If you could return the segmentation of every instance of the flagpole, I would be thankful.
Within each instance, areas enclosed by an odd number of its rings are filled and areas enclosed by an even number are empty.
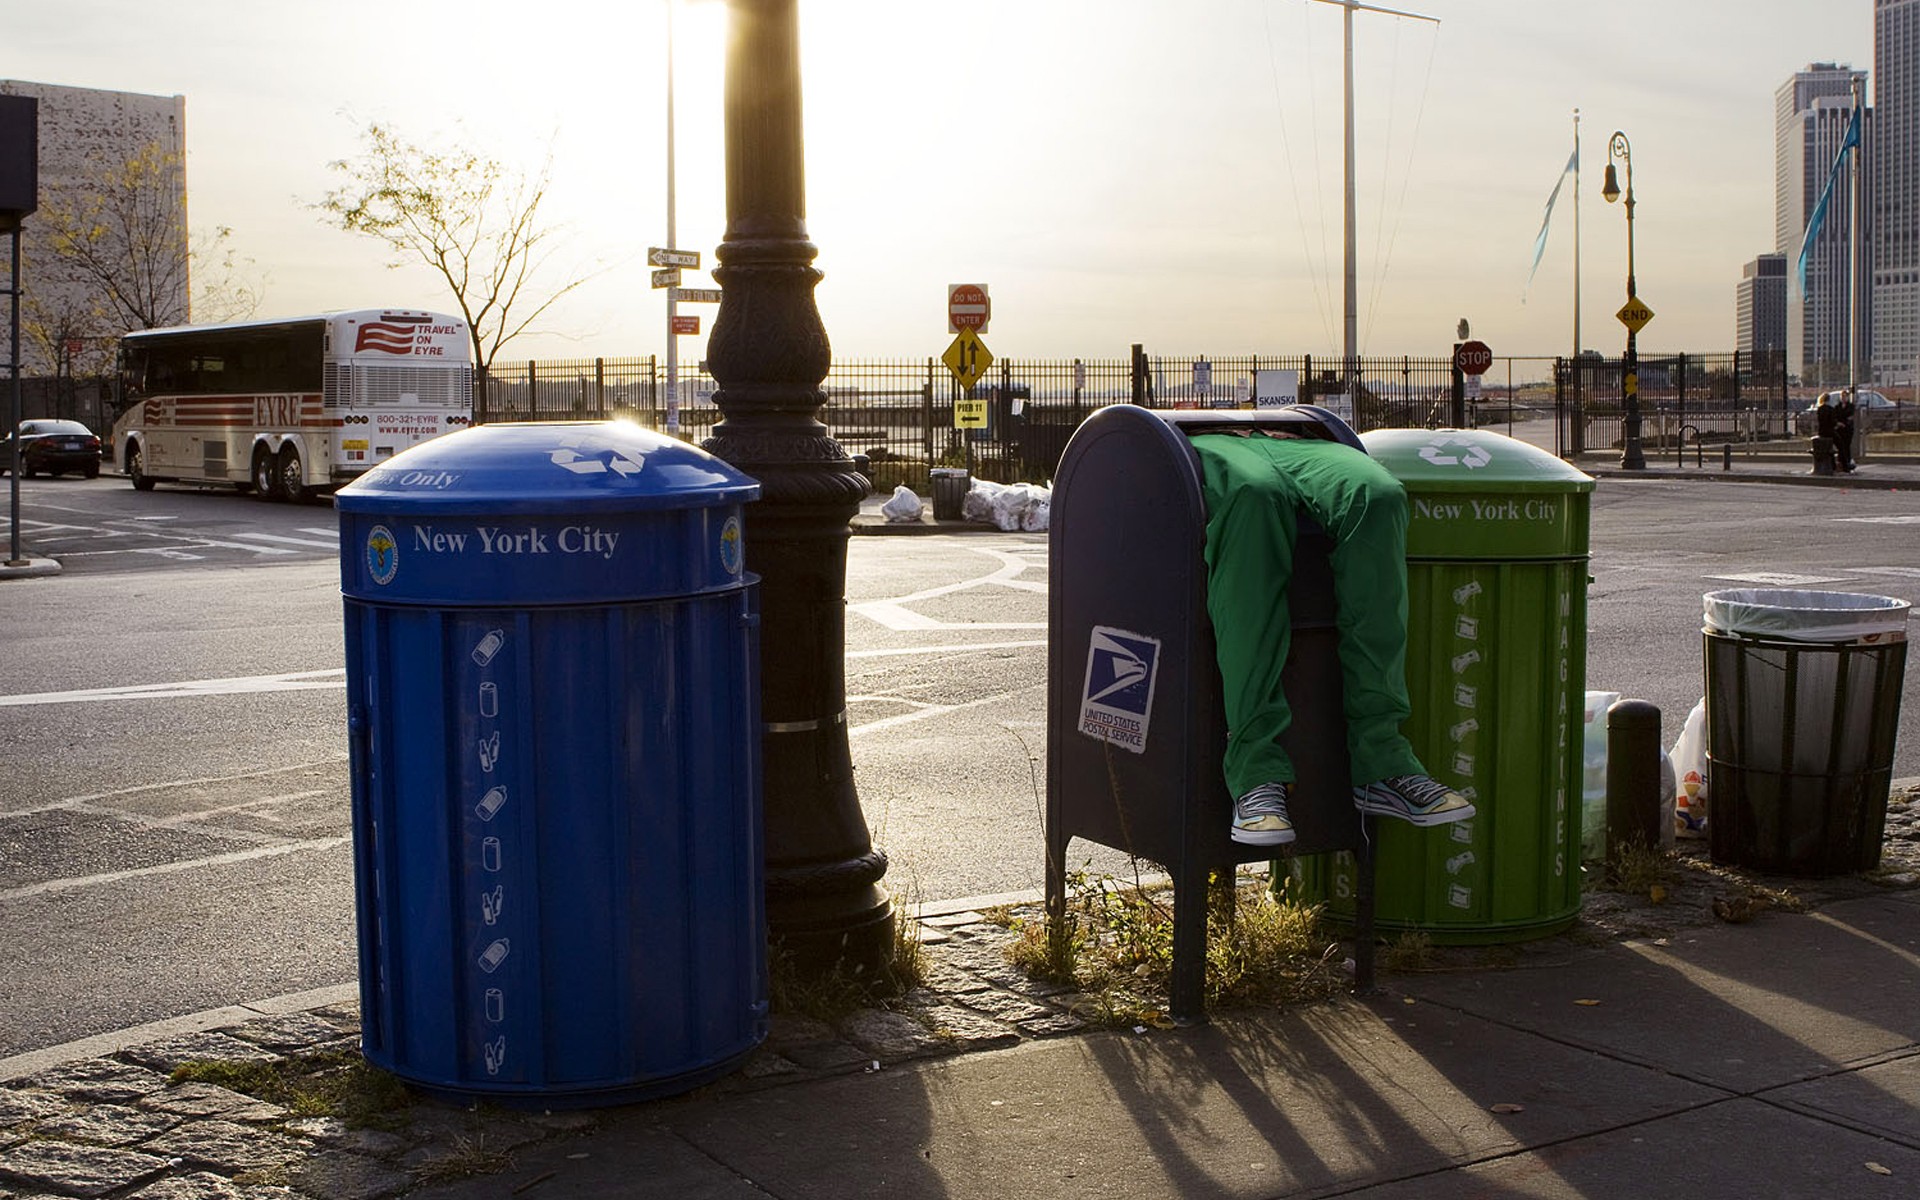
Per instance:
[[[1575,187],[1574,195],[1573,260],[1573,342],[1570,363],[1573,378],[1574,410],[1576,416],[1582,412],[1580,360],[1581,348],[1581,304],[1580,201],[1581,195],[1579,141],[1580,109],[1573,109],[1574,133],[1574,151],[1573,155]],[[1572,438],[1576,450],[1583,449],[1582,438]]]

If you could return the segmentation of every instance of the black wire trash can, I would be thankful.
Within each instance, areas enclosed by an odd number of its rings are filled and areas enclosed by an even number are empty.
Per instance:
[[[1736,589],[1705,594],[1704,640],[1710,809],[1707,825],[1711,858],[1717,862],[1792,875],[1829,876],[1873,869],[1880,859],[1906,657],[1907,601],[1857,593]]]

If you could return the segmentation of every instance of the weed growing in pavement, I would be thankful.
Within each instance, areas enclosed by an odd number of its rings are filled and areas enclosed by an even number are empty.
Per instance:
[[[216,1060],[189,1062],[173,1070],[171,1082],[201,1082],[223,1087],[282,1107],[298,1117],[333,1117],[352,1127],[398,1128],[402,1115],[414,1101],[403,1083],[396,1077],[367,1063],[357,1050],[338,1050],[295,1055],[269,1062]]]
[[[1084,994],[1075,1012],[1093,1025],[1163,1024],[1172,960],[1171,888],[1091,876],[1083,869],[1068,875],[1066,912],[1060,921],[1011,915],[1006,922],[1017,936],[1007,953],[1011,963],[1030,977],[1076,987]],[[1320,930],[1320,907],[1301,903],[1289,893],[1278,896],[1259,877],[1237,877],[1231,885],[1217,877],[1210,888],[1205,993],[1208,1005],[1222,1007],[1296,1003],[1332,995],[1346,985],[1337,944]]]
[[[1411,930],[1402,933],[1384,946],[1380,959],[1380,965],[1387,971],[1399,973],[1410,973],[1434,969],[1435,961],[1431,939],[1425,931]]]
[[[1645,897],[1656,903],[1663,902],[1676,877],[1676,865],[1672,854],[1657,846],[1649,846],[1644,838],[1636,836],[1630,840],[1611,857],[1606,874],[1606,887],[1625,893]]]
[[[919,937],[919,922],[913,918],[919,907],[917,885],[910,885],[907,892],[889,891],[895,915],[887,958],[872,973],[859,964],[848,970],[843,963],[824,973],[801,972],[790,953],[776,940],[769,949],[769,986],[771,1007],[774,1012],[803,1015],[831,1023],[857,1010],[894,999],[923,984],[926,972],[925,951]]]

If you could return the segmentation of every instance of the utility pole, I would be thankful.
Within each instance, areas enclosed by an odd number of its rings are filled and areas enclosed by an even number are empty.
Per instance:
[[[1358,354],[1357,349],[1357,278],[1354,79],[1353,60],[1353,15],[1357,10],[1439,23],[1438,18],[1362,3],[1357,0],[1319,0],[1343,7],[1344,61],[1344,198],[1343,381],[1346,393],[1357,405]]]

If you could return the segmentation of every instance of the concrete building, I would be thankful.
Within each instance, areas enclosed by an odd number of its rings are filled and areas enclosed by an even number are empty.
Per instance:
[[[1776,92],[1776,251],[1786,257],[1788,370],[1809,383],[1842,383],[1847,375],[1854,308],[1861,310],[1864,331],[1871,331],[1871,238],[1868,230],[1869,269],[1856,279],[1852,276],[1853,190],[1850,171],[1841,171],[1821,229],[1808,256],[1804,294],[1797,285],[1797,265],[1804,235],[1831,173],[1853,114],[1852,88],[1856,79],[1864,83],[1866,75],[1843,64],[1817,63],[1789,78]],[[1870,109],[1863,117],[1863,145],[1871,172],[1874,118]],[[1862,365],[1872,360],[1869,346]]]
[[[1748,368],[1774,373],[1777,364],[1783,361],[1787,348],[1787,257],[1776,253],[1761,255],[1744,265],[1742,278],[1736,286],[1736,331],[1735,350]]]
[[[1876,134],[1872,156],[1874,249],[1873,282],[1873,378],[1884,383],[1920,381],[1920,0],[1875,0],[1874,103]]]
[[[133,236],[144,245],[122,248],[139,261],[128,266],[147,308],[163,319],[151,323],[181,323],[189,317],[187,202],[185,175],[185,98],[98,90],[0,79],[0,94],[34,96],[38,101],[39,210],[23,222],[23,373],[45,377],[103,374],[111,362],[114,340],[131,325],[124,313],[102,298],[99,286],[62,260],[48,245],[48,230],[61,208],[114,202],[104,181],[126,176],[130,162],[155,164],[145,175],[149,196],[143,198],[144,233]]]

